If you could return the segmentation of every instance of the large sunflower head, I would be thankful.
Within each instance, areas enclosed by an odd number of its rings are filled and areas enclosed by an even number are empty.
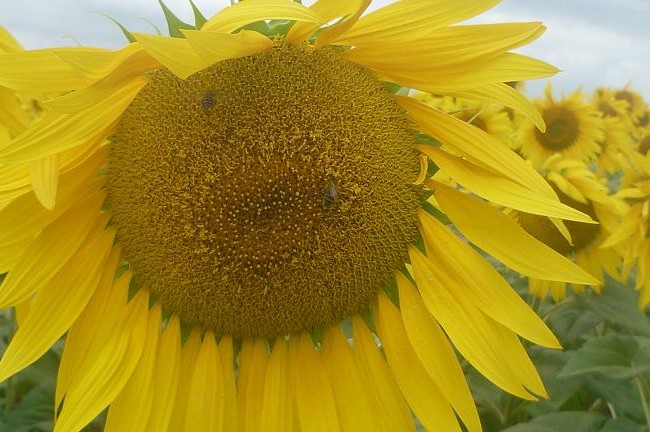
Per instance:
[[[562,202],[590,216],[600,224],[588,224],[570,221],[565,222],[566,231],[562,232],[550,219],[542,216],[518,212],[514,216],[518,222],[527,232],[559,253],[571,259],[587,272],[603,282],[603,269],[612,277],[620,280],[620,257],[613,249],[600,249],[601,242],[614,230],[617,223],[628,208],[621,199],[610,195],[606,180],[598,177],[582,162],[564,158],[559,155],[555,155],[545,162],[540,170],[556,192]],[[531,277],[529,281],[530,292],[542,298],[550,294],[553,299],[557,301],[566,298],[566,285],[565,281],[547,280]],[[573,283],[574,292],[584,292],[584,285]]]
[[[63,95],[46,100],[44,117],[0,149],[0,165],[20,169],[28,188],[17,196],[0,192],[0,253],[7,276],[0,290],[0,307],[16,306],[20,327],[0,362],[0,381],[26,367],[67,332],[56,388],[56,431],[78,430],[109,405],[106,430],[123,430],[414,430],[411,410],[428,430],[460,431],[459,418],[471,432],[481,427],[453,347],[489,379],[513,394],[530,399],[544,394],[544,388],[517,335],[547,346],[558,346],[554,336],[477,251],[452,233],[440,208],[473,243],[524,273],[582,283],[597,282],[549,249],[525,260],[501,245],[513,242],[529,250],[543,246],[485,202],[432,180],[437,166],[474,194],[504,206],[561,219],[590,221],[589,217],[560,203],[555,192],[530,166],[482,130],[408,97],[402,87],[502,104],[521,111],[543,129],[543,120],[523,96],[504,82],[548,76],[556,71],[551,65],[508,51],[536,39],[545,28],[539,23],[452,26],[493,6],[497,1],[403,0],[364,15],[370,1],[319,0],[310,9],[290,0],[245,0],[206,19],[197,11],[195,27],[170,18],[170,37],[127,33],[132,42],[118,51],[79,47],[0,55],[0,86]],[[476,220],[499,228],[485,230]]]
[[[536,166],[541,166],[548,158],[557,153],[569,158],[587,162],[592,161],[601,150],[599,143],[604,139],[602,120],[597,109],[590,103],[586,101],[582,92],[577,90],[557,101],[554,96],[550,82],[546,88],[544,97],[534,101],[535,105],[541,113],[546,125],[546,131],[539,130],[526,119],[520,121],[518,138],[520,142],[521,153]]]

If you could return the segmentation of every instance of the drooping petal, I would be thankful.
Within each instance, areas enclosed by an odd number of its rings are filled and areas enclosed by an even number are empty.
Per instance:
[[[150,416],[153,401],[155,385],[153,380],[161,322],[161,308],[158,304],[149,311],[149,320],[146,340],[141,357],[133,373],[120,393],[110,405],[104,429],[106,432],[139,431],[146,432],[147,423]],[[136,406],[138,411],[136,416],[133,411]]]
[[[147,82],[147,78],[141,77],[130,82],[110,95],[101,102],[84,111],[72,115],[50,111],[23,133],[14,139],[8,147],[0,151],[0,162],[15,163],[22,163],[29,162],[82,145],[89,142],[97,142],[102,137],[106,137],[114,124],[140,90]]]
[[[467,2],[458,2],[447,0],[402,0],[383,7],[359,19],[351,29],[342,35],[338,42],[354,45],[369,45],[380,44],[385,41],[412,40],[437,30],[442,27],[465,20],[487,10],[497,4],[499,0],[483,0]]]
[[[204,60],[207,65],[211,65],[221,61],[238,58],[260,53],[271,49],[274,43],[266,36],[257,32],[244,30],[234,34],[200,31],[184,30],[183,32],[187,39],[190,45],[200,57]]]
[[[171,38],[163,36],[150,35],[138,33],[132,33],[137,40],[148,53],[161,64],[181,79],[185,79],[191,75],[203,69],[207,66],[206,62],[192,48],[188,40],[179,38]]]
[[[535,278],[585,284],[597,284],[597,280],[577,266],[573,262],[536,239],[529,234],[515,222],[487,203],[470,197],[462,193],[441,184],[437,184],[434,194],[441,208],[459,230],[473,243],[516,271]]]
[[[364,13],[367,8],[371,3],[371,0],[351,0],[349,2],[352,9],[350,13],[349,13],[338,22],[322,30],[318,35],[315,46],[319,48],[326,45],[335,40],[355,24],[360,16]]]
[[[194,329],[182,347],[178,380],[178,386],[175,392],[176,396],[173,407],[169,425],[169,431],[183,431],[188,404],[191,397],[191,392],[192,376],[201,346],[200,330]]]
[[[537,344],[550,347],[560,348],[558,341],[546,325],[488,262],[476,251],[454,234],[437,219],[421,210],[420,220],[429,263],[433,271],[438,270],[438,275],[442,269],[452,278],[457,292],[462,292],[466,302],[471,302],[488,316],[525,338]],[[472,271],[468,272],[469,267]]]
[[[63,213],[55,222],[47,227],[40,233],[23,253],[0,286],[0,307],[5,308],[23,300],[47,285],[83,244],[94,222],[99,216],[100,206],[104,199],[104,193],[97,193],[83,200],[76,206]]]
[[[507,329],[484,314],[474,302],[466,300],[464,288],[454,281],[452,275],[440,267],[432,267],[432,260],[413,247],[409,247],[409,253],[416,282],[424,303],[429,311],[440,324],[458,351],[481,373],[501,388],[524,399],[536,399],[526,389],[526,387],[543,395],[543,387],[539,388],[537,384],[539,378],[528,356],[518,349],[521,345],[515,333]],[[522,380],[518,371],[524,368],[528,371],[532,366],[533,374]],[[494,344],[497,339],[499,344]]]
[[[356,10],[358,1],[342,0],[318,0],[309,8],[325,22],[330,22],[331,20],[351,14]],[[303,42],[309,38],[315,30],[319,28],[322,24],[319,22],[297,21],[291,27],[285,38],[286,44],[298,44]]]
[[[61,432],[73,430],[80,430],[94,418],[112,402],[122,389],[132,374],[140,358],[145,344],[149,318],[148,309],[148,295],[141,290],[131,299],[128,306],[124,307],[107,339],[95,339],[88,355],[87,360],[76,373],[75,380],[66,395],[61,413],[55,424],[54,432]]]
[[[342,430],[383,430],[381,424],[373,413],[381,408],[374,399],[370,398],[364,388],[350,347],[339,325],[335,325],[326,329],[323,338],[321,353],[324,364],[329,376],[333,391],[336,396],[335,401],[340,424]]]
[[[359,315],[353,316],[354,357],[366,391],[374,395],[377,399],[377,403],[381,408],[376,415],[381,418],[381,422],[390,430],[399,431],[414,430],[413,417],[388,364],[382,355],[370,331]]]
[[[119,315],[123,305],[120,293],[126,298],[126,286],[113,285],[118,264],[121,258],[121,248],[114,247],[103,268],[103,274],[96,290],[88,304],[82,313],[68,331],[57,374],[55,396],[55,407],[59,407],[70,385],[74,380],[75,373],[79,370],[95,337],[108,337],[109,332],[105,329],[109,328],[110,317]],[[127,279],[122,282],[128,283]]]
[[[336,409],[335,398],[330,381],[323,364],[320,354],[316,352],[309,334],[304,333],[299,336],[292,336],[290,357],[291,363],[293,392],[295,399],[298,423],[301,430],[315,432],[337,432],[341,430]]]
[[[245,338],[242,342],[242,347],[239,356],[239,374],[237,383],[238,407],[238,418],[242,420],[238,422],[239,430],[245,432],[257,432],[258,428],[258,423],[261,415],[263,402],[263,392],[260,390],[263,388],[269,356],[267,351],[266,342],[260,338]]]
[[[503,176],[471,163],[465,159],[454,156],[438,148],[422,146],[418,149],[425,154],[443,171],[469,190],[490,201],[511,208],[534,214],[590,223],[595,223],[590,217],[554,199],[534,194],[531,190]],[[426,182],[434,190],[436,183]]]
[[[397,382],[414,413],[427,430],[435,431],[439,430],[452,432],[461,430],[456,417],[450,405],[441,393],[438,387],[421,363],[409,342],[399,312],[384,293],[380,292],[378,298],[378,306],[375,310],[375,314],[378,331],[389,364]]]
[[[260,389],[263,393],[262,407],[261,414],[259,418],[259,430],[263,432],[286,431],[291,431],[296,420],[293,408],[294,404],[293,395],[289,390],[290,379],[289,374],[289,367],[287,343],[283,337],[276,338],[267,366],[264,383],[264,387]]]
[[[181,360],[181,345],[180,322],[177,316],[172,316],[168,322],[159,341],[153,380],[154,384],[152,407],[147,426],[145,431],[167,431],[171,419],[178,383]]]
[[[185,415],[184,431],[188,432],[199,431],[218,431],[223,430],[223,424],[225,397],[225,392],[223,378],[223,373],[219,351],[212,332],[208,331],[204,337],[191,374],[191,379]]]
[[[59,175],[59,162],[56,155],[49,155],[33,162],[30,174],[34,193],[44,207],[48,210],[52,210],[55,206]]]
[[[38,291],[31,302],[29,315],[25,319],[12,339],[0,362],[0,382],[37,360],[43,354],[67,331],[89,301],[99,282],[102,274],[102,267],[110,251],[115,234],[113,230],[103,232],[105,219],[95,226],[86,243],[44,287]]]
[[[207,21],[201,28],[202,31],[210,31],[228,33],[254,22],[273,19],[323,23],[323,20],[315,11],[300,4],[289,0],[249,0],[242,2],[238,2],[231,6],[223,9]]]
[[[399,291],[400,309],[405,330],[411,345],[424,368],[461,419],[469,431],[481,431],[481,426],[477,411],[466,380],[455,353],[448,340],[437,323],[427,310],[417,290],[405,276],[397,274],[397,283]]]
[[[234,350],[232,337],[228,335],[222,336],[218,346],[220,355],[224,378],[224,389],[225,393],[224,412],[223,431],[237,431],[237,424],[238,422],[237,409],[236,374],[234,360]]]

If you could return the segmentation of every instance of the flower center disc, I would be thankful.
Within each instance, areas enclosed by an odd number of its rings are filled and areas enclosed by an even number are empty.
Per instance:
[[[315,51],[307,46],[296,48],[277,47],[264,54],[221,62],[182,81],[163,69],[152,73],[151,79],[122,116],[110,152],[108,170],[109,205],[126,257],[140,285],[157,294],[162,305],[190,324],[237,336],[275,336],[331,324],[363,309],[406,259],[406,246],[416,238],[419,191],[411,183],[417,176],[419,165],[407,116],[381,84],[368,70],[342,59],[332,47]]]
[[[578,137],[579,131],[579,124],[578,120],[573,112],[565,107],[561,106],[553,106],[544,110],[542,114],[547,127],[546,132],[542,132],[537,129],[535,131],[538,141],[546,148],[552,151],[561,151],[574,145]]]

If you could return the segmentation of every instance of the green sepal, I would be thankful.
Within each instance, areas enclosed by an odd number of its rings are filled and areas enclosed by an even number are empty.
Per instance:
[[[191,6],[193,11],[195,24],[194,22],[194,24],[196,29],[200,29],[207,21],[206,17],[204,16],[192,0],[189,0]]]
[[[185,37],[181,30],[195,30],[195,27],[182,21],[166,6],[162,0],[158,0],[161,8],[165,16],[167,23],[170,37],[179,38],[185,38]]]
[[[446,225],[451,225],[452,223],[450,219],[442,212],[431,204],[426,201],[421,204],[422,209],[432,216],[439,220],[442,223]]]
[[[392,82],[385,81],[384,85],[387,91],[391,94],[401,96],[408,96],[410,89],[411,88],[400,86],[402,85]]]
[[[126,27],[116,20],[110,16],[106,14],[99,12],[95,12],[99,15],[109,19],[111,21],[120,28],[120,29],[128,41],[128,42],[132,43],[136,42],[136,38],[133,35]]]
[[[141,20],[148,24],[155,32],[158,36],[160,36],[162,35],[162,31],[160,29],[156,24],[149,20],[144,18],[141,18]]]
[[[385,293],[391,301],[399,310],[400,307],[399,300],[399,296],[397,284],[395,277],[393,279],[383,285],[383,289]],[[405,268],[403,272],[408,273]]]

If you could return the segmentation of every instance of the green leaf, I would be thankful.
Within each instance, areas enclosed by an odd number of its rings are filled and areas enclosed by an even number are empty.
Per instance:
[[[10,411],[3,413],[0,417],[0,431],[5,432],[19,432],[48,431],[52,431],[53,407],[52,403],[54,396],[54,387],[51,383],[44,385],[39,385],[33,388],[26,394],[22,398],[19,402],[12,406]]]
[[[614,420],[609,420],[605,425],[599,432],[644,432],[648,429],[646,427],[636,423],[626,418],[618,418]]]
[[[593,334],[594,327],[604,320],[588,308],[585,304],[581,295],[567,299],[564,303],[556,305],[552,312],[548,314],[548,323],[553,331],[558,337],[563,347],[566,349],[576,348],[582,345],[583,341],[588,335]],[[546,315],[542,312],[542,316]]]
[[[617,417],[627,417],[639,422],[645,421],[645,418],[638,391],[635,385],[629,381],[619,380],[612,379],[599,374],[587,376],[584,382],[585,389],[592,395],[592,398],[598,398],[610,404],[615,412]]]
[[[206,17],[204,16],[192,0],[189,0],[191,6],[193,11],[194,16],[195,26],[196,29],[200,29],[207,21]]]
[[[647,317],[638,309],[638,292],[622,285],[608,278],[600,295],[589,295],[584,297],[585,304],[595,313],[604,319],[610,322],[621,326],[636,334],[646,336],[650,336],[650,323]]]
[[[592,432],[599,431],[602,426],[607,422],[607,418],[601,414],[579,411],[568,411],[543,415],[535,418],[530,423],[517,425],[503,430],[503,432],[556,432],[560,431],[575,432]]]
[[[168,26],[169,32],[169,36],[177,38],[183,38],[185,37],[181,31],[182,30],[192,30],[196,28],[188,24],[179,19],[165,4],[162,0],[158,0],[160,6],[163,11]]]
[[[126,27],[116,20],[110,16],[100,12],[97,12],[97,14],[109,19],[111,21],[120,28],[126,39],[131,43],[136,42],[136,39]]]
[[[558,376],[568,377],[584,374],[599,373],[614,379],[629,379],[650,371],[650,339],[641,337],[614,335],[608,335],[589,340],[580,348],[572,354],[566,365],[560,372]]]

